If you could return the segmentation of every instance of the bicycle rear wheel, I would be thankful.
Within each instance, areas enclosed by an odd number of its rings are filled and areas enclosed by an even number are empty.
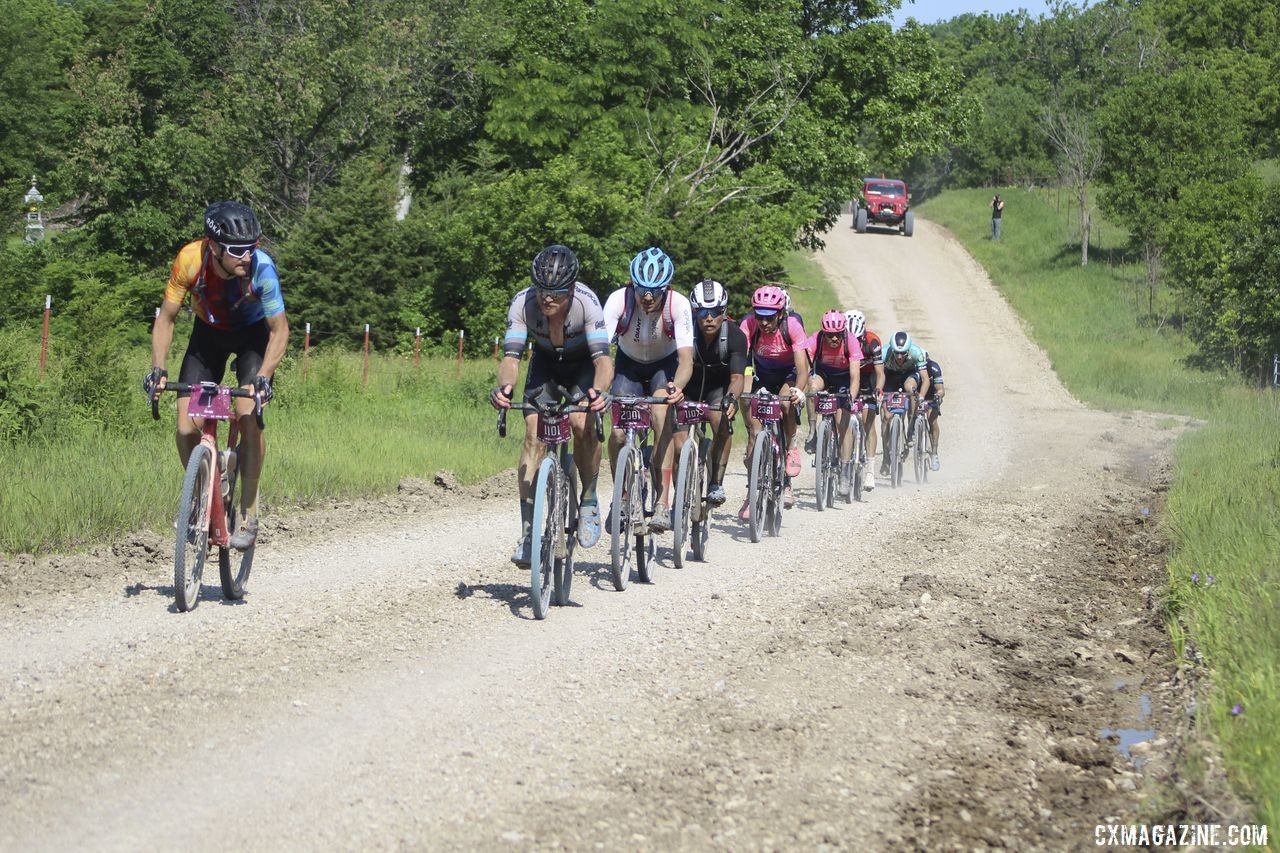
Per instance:
[[[184,613],[198,605],[204,563],[207,557],[209,528],[209,504],[211,497],[212,452],[205,444],[198,444],[191,453],[184,478],[176,521],[176,542],[174,568],[174,589],[176,608]]]
[[[785,454],[773,450],[777,445],[770,443],[771,482],[766,504],[766,530],[771,537],[780,535],[781,522],[783,513],[783,493],[788,482],[785,470]],[[780,426],[777,440],[782,439]]]
[[[242,552],[237,552],[228,547],[219,547],[219,569],[221,585],[224,597],[229,600],[239,600],[243,598],[247,581],[254,559],[256,544]],[[227,472],[229,488],[228,495],[222,506],[225,511],[228,536],[234,535],[238,520],[237,503],[237,489],[239,484],[237,460],[234,470]]]
[[[673,485],[672,525],[673,537],[673,565],[677,568],[683,567],[685,543],[688,539],[691,518],[694,508],[694,501],[698,499],[694,491],[698,487],[697,476],[697,453],[696,440],[690,437],[682,447]]]
[[[535,618],[540,620],[545,618],[550,608],[553,594],[557,539],[564,536],[561,508],[558,504],[558,480],[560,473],[557,462],[548,455],[540,464],[535,484],[535,496],[531,528],[530,596]]]
[[[711,444],[710,439],[704,438],[698,442],[697,467],[697,474],[694,487],[696,491],[694,498],[696,510],[691,523],[690,541],[693,558],[699,561],[705,561],[707,544],[709,537],[710,511],[711,506],[706,497],[710,487],[710,473],[706,460],[710,452]]]
[[[753,448],[748,484],[748,496],[749,530],[750,538],[753,543],[758,543],[766,526],[766,512],[772,489],[771,479],[770,440],[766,430],[762,428],[756,437]]]
[[[927,451],[928,432],[923,415],[917,415],[914,421],[913,438],[914,445],[913,458],[915,478],[918,484],[927,482],[927,473],[929,469],[929,463]]]
[[[866,463],[862,460],[865,452],[864,438],[860,422],[856,416],[850,415],[850,428],[853,432],[851,469],[852,473],[850,487],[846,495],[846,502],[861,501],[863,488],[863,474]]]
[[[631,540],[634,523],[640,514],[639,497],[636,480],[635,448],[627,443],[622,447],[617,458],[610,514],[611,559],[610,576],[617,591],[624,591],[630,583],[631,561]]]

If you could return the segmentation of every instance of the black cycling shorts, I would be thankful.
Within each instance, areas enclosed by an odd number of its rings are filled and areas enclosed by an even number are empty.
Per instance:
[[[523,396],[525,403],[537,401],[543,405],[562,401],[560,390],[571,402],[581,399],[592,386],[595,378],[595,362],[590,357],[564,360],[535,348],[526,374]]]
[[[914,380],[917,391],[920,385],[919,373],[915,372],[903,373],[898,373],[886,371],[884,392],[900,392],[906,390],[904,386],[907,380]]]
[[[207,382],[222,383],[228,359],[234,356],[236,360],[237,386],[250,386],[261,371],[269,338],[269,327],[265,320],[245,328],[228,330],[217,329],[196,318],[180,371],[178,382],[192,384]]]

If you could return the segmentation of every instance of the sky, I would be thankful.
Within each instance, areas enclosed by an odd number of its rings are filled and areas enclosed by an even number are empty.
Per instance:
[[[951,19],[965,13],[976,13],[989,12],[995,14],[1025,9],[1034,17],[1048,13],[1047,0],[913,0],[904,0],[902,7],[890,18],[895,26],[901,26],[910,16],[925,24]]]

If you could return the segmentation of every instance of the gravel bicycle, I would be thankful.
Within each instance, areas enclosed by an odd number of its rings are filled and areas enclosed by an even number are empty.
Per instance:
[[[862,410],[860,405],[849,406],[849,395],[844,392],[833,393],[821,391],[814,394],[814,417],[819,419],[815,432],[815,447],[816,504],[818,511],[833,506],[838,492],[849,502],[853,500],[852,493],[856,487],[860,496],[860,484],[854,487],[851,480],[855,473],[855,460],[861,457],[861,426],[856,415]],[[840,461],[840,436],[836,421],[837,413],[841,407],[854,408],[848,418],[849,428],[854,431],[852,460],[845,462]]]
[[[186,612],[198,605],[204,565],[210,545],[217,545],[221,585],[225,599],[236,600],[242,599],[253,561],[256,544],[241,552],[233,571],[233,555],[229,544],[238,519],[236,488],[238,484],[238,423],[232,398],[250,398],[254,400],[254,413],[259,429],[264,428],[261,397],[255,392],[210,382],[195,383],[167,383],[163,392],[189,393],[188,414],[201,424],[201,438],[189,457],[175,521],[176,539],[174,570],[175,603],[179,611]],[[219,451],[217,431],[219,421],[229,421],[227,450]],[[151,401],[153,419],[160,418],[158,394]]]
[[[710,408],[708,404],[694,401],[682,401],[676,408],[676,424],[690,427],[690,433],[681,451],[673,481],[672,527],[674,534],[674,565],[682,568],[684,561],[684,543],[688,539],[694,560],[704,561],[709,531],[711,505],[707,497],[710,486],[710,472],[707,464],[714,439],[708,432]],[[733,431],[733,420],[727,420],[727,429],[731,436]]]
[[[748,519],[751,542],[759,542],[763,531],[772,536],[779,535],[783,509],[783,492],[785,484],[785,440],[783,436],[781,422],[783,416],[781,398],[765,390],[760,390],[750,394],[741,395],[740,399],[749,399],[751,417],[761,422],[761,428],[754,439],[748,481]]]
[[[932,404],[931,400],[921,400],[917,407],[917,412],[913,422],[912,432],[914,445],[913,452],[913,459],[916,482],[921,483],[927,482],[933,450],[928,418],[928,412]]]
[[[506,437],[506,412],[536,413],[537,439],[552,451],[544,456],[539,466],[534,485],[534,502],[531,528],[530,593],[535,619],[542,620],[548,615],[552,601],[562,606],[570,602],[578,512],[578,489],[577,472],[569,444],[572,434],[570,414],[590,411],[588,406],[557,402],[542,404],[535,402],[515,404],[499,412],[497,428],[500,437]],[[602,418],[597,412],[595,419],[596,439],[603,440]]]
[[[889,413],[885,451],[889,464],[889,475],[892,487],[897,488],[902,484],[903,472],[903,464],[908,454],[905,445],[906,437],[906,418],[910,403],[909,395],[904,392],[886,392],[883,397],[884,410]]]
[[[667,398],[654,396],[644,397],[622,396],[613,398],[611,414],[613,428],[625,430],[626,437],[615,464],[612,502],[608,522],[611,544],[611,580],[618,591],[624,591],[629,584],[633,552],[636,571],[642,583],[652,583],[656,547],[647,523],[653,514],[657,490],[651,487],[649,433],[651,426],[650,404],[666,404]]]

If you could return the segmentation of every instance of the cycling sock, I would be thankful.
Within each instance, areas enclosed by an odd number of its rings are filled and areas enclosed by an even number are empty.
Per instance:
[[[713,485],[722,485],[725,471],[723,465],[717,460],[710,463],[710,478]]]
[[[598,504],[597,486],[598,474],[584,485],[580,502],[581,505]]]
[[[533,514],[533,502],[529,501],[521,500],[520,507],[522,526],[522,537],[527,537],[531,535],[532,520]]]

